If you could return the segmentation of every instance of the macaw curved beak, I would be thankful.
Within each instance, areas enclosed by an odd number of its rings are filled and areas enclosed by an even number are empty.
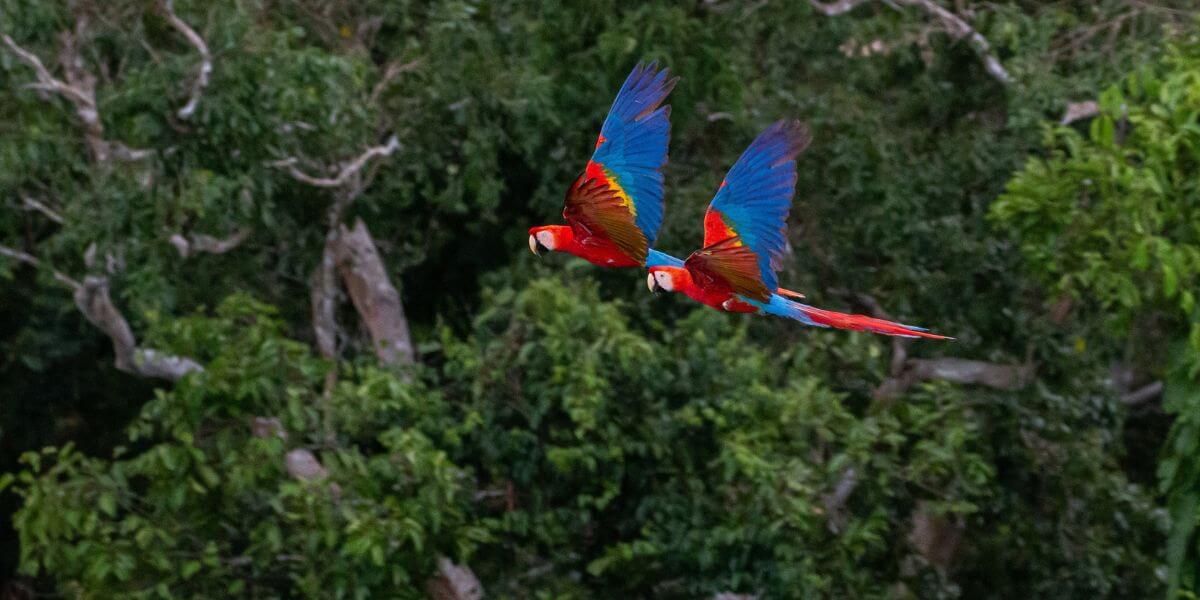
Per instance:
[[[540,256],[540,251],[548,249],[543,245],[542,245],[535,235],[530,234],[529,239],[529,247],[532,253],[536,255]]]
[[[651,293],[658,293],[662,289],[657,283],[653,272],[648,273],[647,280],[647,286]]]

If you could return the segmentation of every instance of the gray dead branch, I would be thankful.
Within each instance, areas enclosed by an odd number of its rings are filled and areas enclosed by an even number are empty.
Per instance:
[[[445,556],[440,556],[437,562],[437,574],[426,583],[426,591],[432,600],[481,600],[484,595],[482,586],[477,578],[470,568],[464,565],[458,565]]]
[[[939,22],[945,32],[955,39],[966,40],[982,61],[987,72],[998,81],[1006,85],[1013,84],[1013,79],[993,52],[988,41],[960,16],[941,6],[932,0],[879,0],[890,6],[904,5],[918,7]],[[845,14],[860,5],[869,3],[875,0],[840,0],[833,2],[823,2],[819,0],[810,0],[811,5],[826,16],[835,16]]]
[[[197,69],[197,73],[193,81],[188,102],[176,112],[181,119],[188,119],[194,114],[198,107],[204,89],[208,86],[213,67],[212,57],[207,45],[199,34],[176,14],[173,4],[173,0],[163,0],[163,8],[167,21],[186,38],[190,45],[194,47],[200,55],[201,60]]]

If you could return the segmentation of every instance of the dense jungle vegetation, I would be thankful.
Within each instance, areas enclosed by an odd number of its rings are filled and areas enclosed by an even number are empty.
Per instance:
[[[0,0],[0,513],[0,597],[143,598],[1196,598],[1200,583],[1200,25],[1191,0],[912,0],[616,2],[225,0]],[[782,283],[821,307],[885,316],[955,336],[955,342],[908,341],[712,311],[679,297],[647,294],[642,271],[601,269],[563,255],[531,256],[526,228],[559,221],[564,191],[583,167],[612,98],[635,63],[655,58],[683,78],[674,92],[662,249],[683,257],[701,241],[701,214],[724,173],[758,131],[781,117],[809,122],[814,142],[802,156]]]

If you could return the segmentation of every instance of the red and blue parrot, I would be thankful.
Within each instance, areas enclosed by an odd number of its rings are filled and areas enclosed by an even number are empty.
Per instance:
[[[662,290],[680,293],[720,311],[777,315],[812,326],[865,331],[893,336],[949,339],[920,328],[866,316],[827,311],[785,298],[799,295],[778,289],[776,273],[786,249],[786,221],[797,180],[795,157],[806,148],[811,140],[807,126],[797,121],[778,121],[758,136],[736,162],[720,185],[705,214],[703,247],[690,255],[682,265],[652,265],[646,281],[652,292]]]
[[[628,267],[684,264],[680,260],[652,249],[664,214],[662,168],[666,165],[670,130],[670,106],[660,106],[679,80],[664,69],[659,70],[656,62],[637,65],[623,84],[603,124],[592,155],[584,170],[567,191],[563,216],[568,225],[545,225],[529,229],[529,248],[535,254],[547,250],[569,253],[603,267]]]

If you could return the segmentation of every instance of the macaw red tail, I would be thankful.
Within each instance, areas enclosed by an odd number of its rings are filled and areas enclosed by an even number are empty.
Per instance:
[[[893,322],[864,315],[849,314],[826,310],[800,304],[800,310],[816,324],[839,329],[865,331],[886,335],[916,338],[939,339],[954,339],[949,337],[932,333],[925,329]]]
[[[802,299],[806,297],[803,293],[792,291],[781,287],[776,289],[776,293],[783,296]]]
[[[809,325],[849,330],[865,331],[885,335],[915,338],[940,339],[954,339],[950,337],[932,333],[923,328],[901,324],[868,316],[842,313],[818,308],[789,300],[778,294],[774,294],[769,303],[758,305],[768,313],[793,319]]]

